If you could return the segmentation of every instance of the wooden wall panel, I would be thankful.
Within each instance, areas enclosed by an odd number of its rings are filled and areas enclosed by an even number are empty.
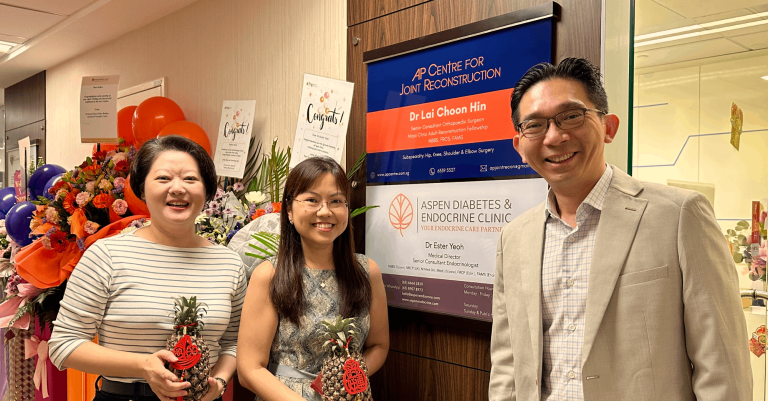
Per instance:
[[[490,323],[449,317],[394,308],[390,308],[390,354],[382,370],[371,378],[375,400],[426,400],[455,401],[487,400],[490,365]],[[347,80],[355,82],[355,93],[347,144],[347,168],[351,167],[357,157],[365,148],[367,97],[367,68],[363,61],[363,53],[372,50],[545,3],[541,0],[433,0],[386,14],[381,14],[381,0],[350,0],[348,9],[347,54]],[[555,0],[560,6],[560,20],[556,23],[554,54],[557,61],[567,57],[584,57],[599,66],[600,60],[600,45],[601,0]],[[356,249],[364,253],[365,214],[353,220]],[[355,177],[359,182],[352,194],[352,204],[365,203],[365,174],[359,174]],[[362,23],[352,24],[366,15],[370,16],[378,13],[382,16]]]
[[[348,11],[347,20],[348,26],[355,25],[364,22],[420,4],[426,2],[434,0],[378,0],[373,2],[364,0],[348,0]]]
[[[385,364],[379,372],[370,379],[374,401],[440,401],[455,400],[459,401],[478,400],[488,400],[488,388],[490,376],[489,372],[469,368],[440,361],[394,351],[391,351]]]
[[[40,121],[45,119],[46,83],[46,72],[43,71],[5,89],[6,123],[6,131],[12,130],[34,122]]]

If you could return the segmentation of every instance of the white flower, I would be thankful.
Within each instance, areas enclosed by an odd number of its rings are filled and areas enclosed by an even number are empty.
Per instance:
[[[249,192],[244,195],[246,200],[251,204],[255,204],[257,205],[263,202],[266,198],[266,197],[262,192],[258,191],[251,191],[253,192]]]
[[[200,224],[204,222],[207,218],[208,217],[206,213],[204,212],[197,216],[195,220],[195,224]]]

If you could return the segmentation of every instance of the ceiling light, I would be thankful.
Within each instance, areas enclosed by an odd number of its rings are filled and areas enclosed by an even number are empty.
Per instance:
[[[675,34],[695,30],[733,23],[768,16],[768,12],[763,12],[744,16],[704,23],[678,28],[642,35],[636,36],[634,40],[639,41],[647,39]]]
[[[761,79],[768,81],[768,75],[764,75],[766,76],[762,76]]]
[[[635,47],[640,47],[648,45],[673,41],[716,33],[751,27],[761,25],[768,24],[768,20],[761,20],[752,22],[708,30],[701,31],[678,35],[654,40],[651,40],[639,43],[635,43]]]
[[[17,43],[8,42],[4,41],[0,41],[0,52],[8,52],[14,47],[18,45]]]

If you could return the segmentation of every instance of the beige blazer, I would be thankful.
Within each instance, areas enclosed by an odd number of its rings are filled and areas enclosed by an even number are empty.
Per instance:
[[[615,172],[601,214],[589,275],[585,331],[582,355],[582,379],[585,401],[752,400],[752,376],[749,359],[747,330],[739,296],[737,272],[726,243],[707,199],[699,193],[636,180],[611,165]],[[503,229],[498,246],[494,288],[489,399],[495,401],[539,401],[541,397],[542,349],[541,273],[546,211],[543,203],[518,217]]]

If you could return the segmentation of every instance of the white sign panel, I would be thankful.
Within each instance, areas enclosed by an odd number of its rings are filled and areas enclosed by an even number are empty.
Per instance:
[[[83,77],[81,86],[80,109],[81,143],[118,143],[117,122],[117,96],[119,76],[99,76]]]
[[[308,158],[318,156],[325,156],[330,157],[340,163],[342,158],[345,143],[354,87],[353,83],[329,78],[305,74],[304,79],[297,126],[290,167],[294,167],[300,162]]]
[[[525,211],[542,202],[546,198],[547,184],[543,179],[515,179],[466,182],[396,185],[368,186],[366,204],[381,206],[366,214],[366,254],[378,263],[383,274],[389,305],[413,307],[489,320],[491,315],[491,299],[498,239],[503,226]]]
[[[245,101],[224,101],[223,105],[214,161],[216,166],[217,175],[229,177],[243,178],[246,166],[256,103],[255,99]]]

